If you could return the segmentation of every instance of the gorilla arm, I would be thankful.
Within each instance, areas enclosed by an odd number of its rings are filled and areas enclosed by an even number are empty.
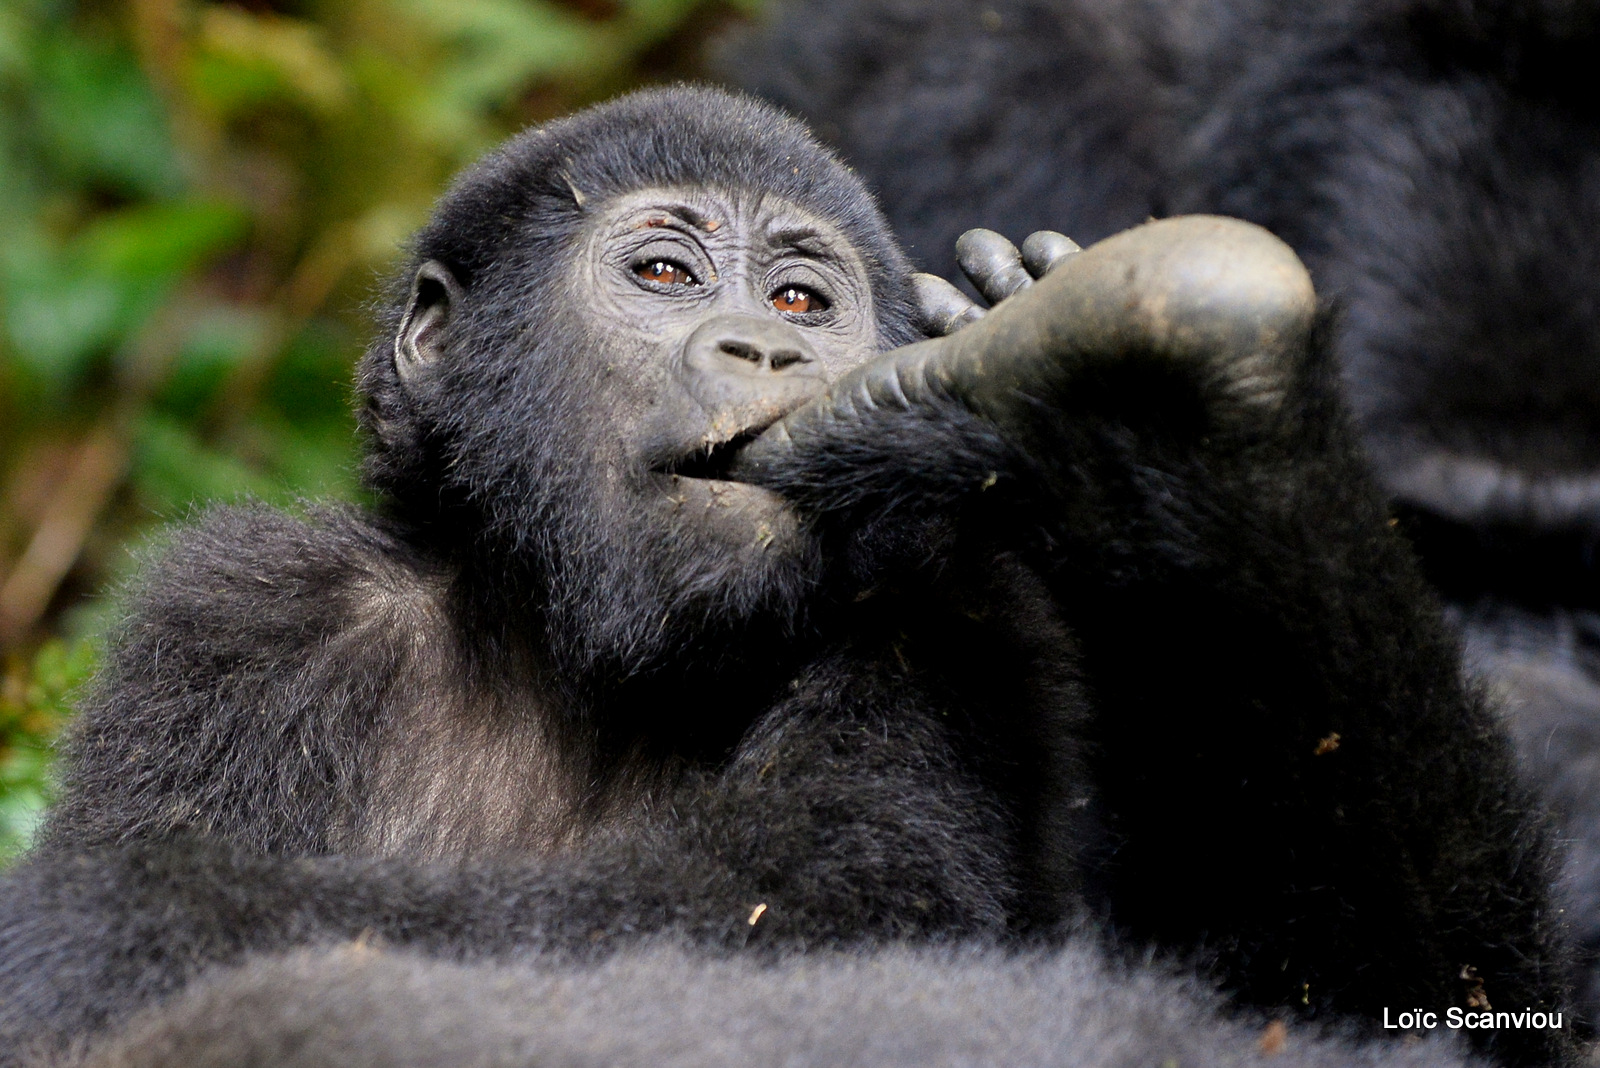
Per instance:
[[[998,843],[1000,816],[947,743],[947,732],[918,688],[892,664],[846,654],[815,662],[750,732],[726,767],[683,784],[666,811],[572,853],[533,863],[430,864],[369,858],[264,856],[213,841],[169,840],[77,854],[49,851],[0,876],[0,1066],[32,1050],[47,1054],[176,991],[207,969],[247,954],[357,939],[458,959],[504,958],[532,951],[545,961],[594,957],[655,934],[719,950],[793,947],[1001,933],[1012,901]]]
[[[970,269],[980,287],[1019,292],[960,332],[893,352],[838,381],[822,400],[792,414],[745,450],[741,476],[787,494],[828,525],[857,529],[930,506],[961,510],[963,536],[1024,556],[1080,641],[1086,685],[1095,698],[1091,765],[1108,836],[1104,854],[1085,858],[1090,901],[1135,940],[1194,947],[1213,959],[1227,984],[1249,1001],[1376,1017],[1386,1005],[1560,1007],[1566,988],[1558,920],[1547,898],[1548,857],[1542,820],[1518,784],[1508,744],[1483,701],[1460,680],[1457,649],[1387,516],[1344,419],[1308,275],[1290,250],[1264,230],[1231,220],[1196,217],[1153,222],[1066,257],[1036,284],[1000,282],[992,264]],[[1547,1059],[1566,1038],[1500,1031],[1484,1043],[1506,1059]]]

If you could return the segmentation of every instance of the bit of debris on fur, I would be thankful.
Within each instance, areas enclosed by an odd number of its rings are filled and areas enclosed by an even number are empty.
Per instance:
[[[1339,748],[1341,736],[1338,732],[1332,732],[1318,741],[1314,751],[1314,756],[1322,756],[1333,752]]]
[[[747,920],[748,925],[754,926],[766,911],[768,907],[766,903],[760,903],[753,908]]]
[[[1466,1005],[1469,1009],[1487,1011],[1491,1009],[1491,1005],[1487,996],[1482,977],[1476,968],[1470,965],[1463,965],[1460,972],[1459,978],[1469,986],[1466,995]]]
[[[1269,1057],[1275,1056],[1283,1052],[1287,1043],[1287,1026],[1282,1020],[1275,1020],[1268,1023],[1263,1030],[1258,1041],[1258,1046],[1262,1054]]]

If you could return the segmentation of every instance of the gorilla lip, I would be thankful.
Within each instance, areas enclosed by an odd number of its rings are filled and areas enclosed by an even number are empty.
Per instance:
[[[721,481],[735,481],[730,476],[737,453],[757,437],[763,429],[751,428],[740,432],[724,440],[707,442],[694,450],[655,468],[660,473],[686,478]]]

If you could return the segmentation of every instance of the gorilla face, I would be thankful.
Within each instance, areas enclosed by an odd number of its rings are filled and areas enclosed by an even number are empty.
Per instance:
[[[562,674],[627,676],[713,631],[726,635],[756,622],[791,631],[819,574],[818,551],[790,505],[772,491],[722,477],[738,448],[883,346],[868,262],[836,223],[781,196],[744,189],[685,187],[635,189],[594,202],[575,190],[582,222],[553,256],[549,241],[534,234],[469,288],[438,260],[421,265],[393,347],[396,374],[446,454],[442,469],[482,509],[483,553],[503,579],[524,563],[535,573],[549,647]]]
[[[369,347],[360,371],[361,419],[370,439],[365,474],[414,548],[436,561],[463,624],[489,633],[473,647],[530,651],[554,685],[568,690],[668,668],[720,671],[732,659],[764,658],[798,626],[821,578],[821,554],[788,505],[768,492],[721,478],[740,445],[870,354],[921,338],[911,268],[862,183],[797,122],[755,101],[681,86],[636,94],[527,132],[461,176],[416,239],[412,262],[382,313],[388,338]]]
[[[593,444],[608,511],[636,514],[656,538],[680,544],[702,558],[726,558],[746,577],[769,569],[805,551],[796,517],[782,498],[767,490],[722,477],[738,448],[880,347],[864,261],[836,226],[776,196],[702,189],[648,190],[620,196],[594,212],[572,267],[573,283],[591,299],[567,304],[579,331],[593,338],[608,361],[600,387],[612,424]]]

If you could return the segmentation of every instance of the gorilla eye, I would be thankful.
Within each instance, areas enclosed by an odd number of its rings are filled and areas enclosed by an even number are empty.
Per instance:
[[[665,285],[699,285],[698,281],[690,271],[680,265],[670,261],[658,260],[639,265],[634,269],[637,276],[647,281]]]
[[[789,286],[778,291],[771,297],[772,305],[782,313],[803,313],[824,310],[829,306],[825,300],[811,291],[797,286]]]

